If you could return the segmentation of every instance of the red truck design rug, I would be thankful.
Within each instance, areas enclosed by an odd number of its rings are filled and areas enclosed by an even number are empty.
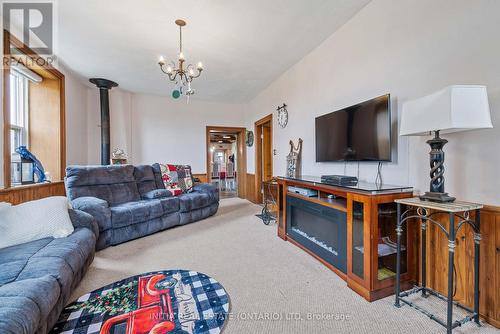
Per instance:
[[[147,333],[156,334],[171,333],[208,334],[220,333],[228,316],[229,306],[229,297],[221,284],[214,279],[200,272],[181,270],[169,270],[148,273],[130,277],[103,287],[81,297],[75,302],[65,308],[51,333],[94,334],[140,334]]]

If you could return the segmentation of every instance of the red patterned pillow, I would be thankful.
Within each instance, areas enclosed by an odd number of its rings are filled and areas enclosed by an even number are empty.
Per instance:
[[[173,196],[177,196],[182,194],[183,192],[179,185],[179,181],[177,169],[176,165],[168,164],[160,164],[161,175],[163,183],[164,183],[165,189],[171,192]]]

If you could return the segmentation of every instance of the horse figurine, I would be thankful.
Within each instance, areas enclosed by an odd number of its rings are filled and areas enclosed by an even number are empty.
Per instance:
[[[287,156],[287,169],[286,176],[290,178],[299,178],[301,175],[301,163],[302,145],[303,141],[300,137],[296,147],[291,139],[289,143],[290,145],[290,152]]]

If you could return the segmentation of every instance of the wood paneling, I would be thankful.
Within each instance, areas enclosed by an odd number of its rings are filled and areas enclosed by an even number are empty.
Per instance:
[[[256,194],[255,187],[255,174],[247,174],[246,180],[247,184],[246,186],[247,192],[247,194],[246,199],[254,203],[257,203],[257,200],[255,194]]]
[[[11,203],[15,205],[29,201],[41,199],[46,197],[55,196],[65,196],[65,191],[64,182],[60,181],[60,182],[47,183],[34,185],[25,186],[21,186],[13,188],[8,189],[0,190],[0,202],[7,202]]]
[[[192,175],[194,178],[198,178],[199,179],[201,183],[207,183],[208,181],[207,174],[203,173],[204,174],[198,173],[196,174],[192,174]]]
[[[45,171],[50,173],[52,180],[57,181],[62,179],[60,151],[52,148],[59,147],[61,138],[56,134],[59,132],[58,127],[53,125],[60,123],[60,113],[59,109],[60,101],[60,81],[52,79],[45,78],[40,84],[29,82],[29,142],[28,146],[30,150],[43,164]]]
[[[480,245],[480,313],[486,321],[497,327],[500,327],[500,208],[488,206],[481,210],[481,235],[482,239]],[[454,300],[469,307],[473,307],[474,249],[473,232],[471,226],[465,225],[458,233],[456,238],[455,259],[455,291]],[[447,291],[447,278],[448,240],[439,228],[432,224],[427,224],[427,285],[432,288],[446,295]],[[435,217],[445,228],[449,227],[448,215],[436,215]]]

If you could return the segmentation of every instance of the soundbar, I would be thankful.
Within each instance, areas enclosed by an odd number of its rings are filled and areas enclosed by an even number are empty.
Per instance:
[[[321,176],[321,182],[324,183],[333,185],[346,186],[353,186],[357,185],[358,181],[357,177],[352,176],[338,175],[325,175]]]

